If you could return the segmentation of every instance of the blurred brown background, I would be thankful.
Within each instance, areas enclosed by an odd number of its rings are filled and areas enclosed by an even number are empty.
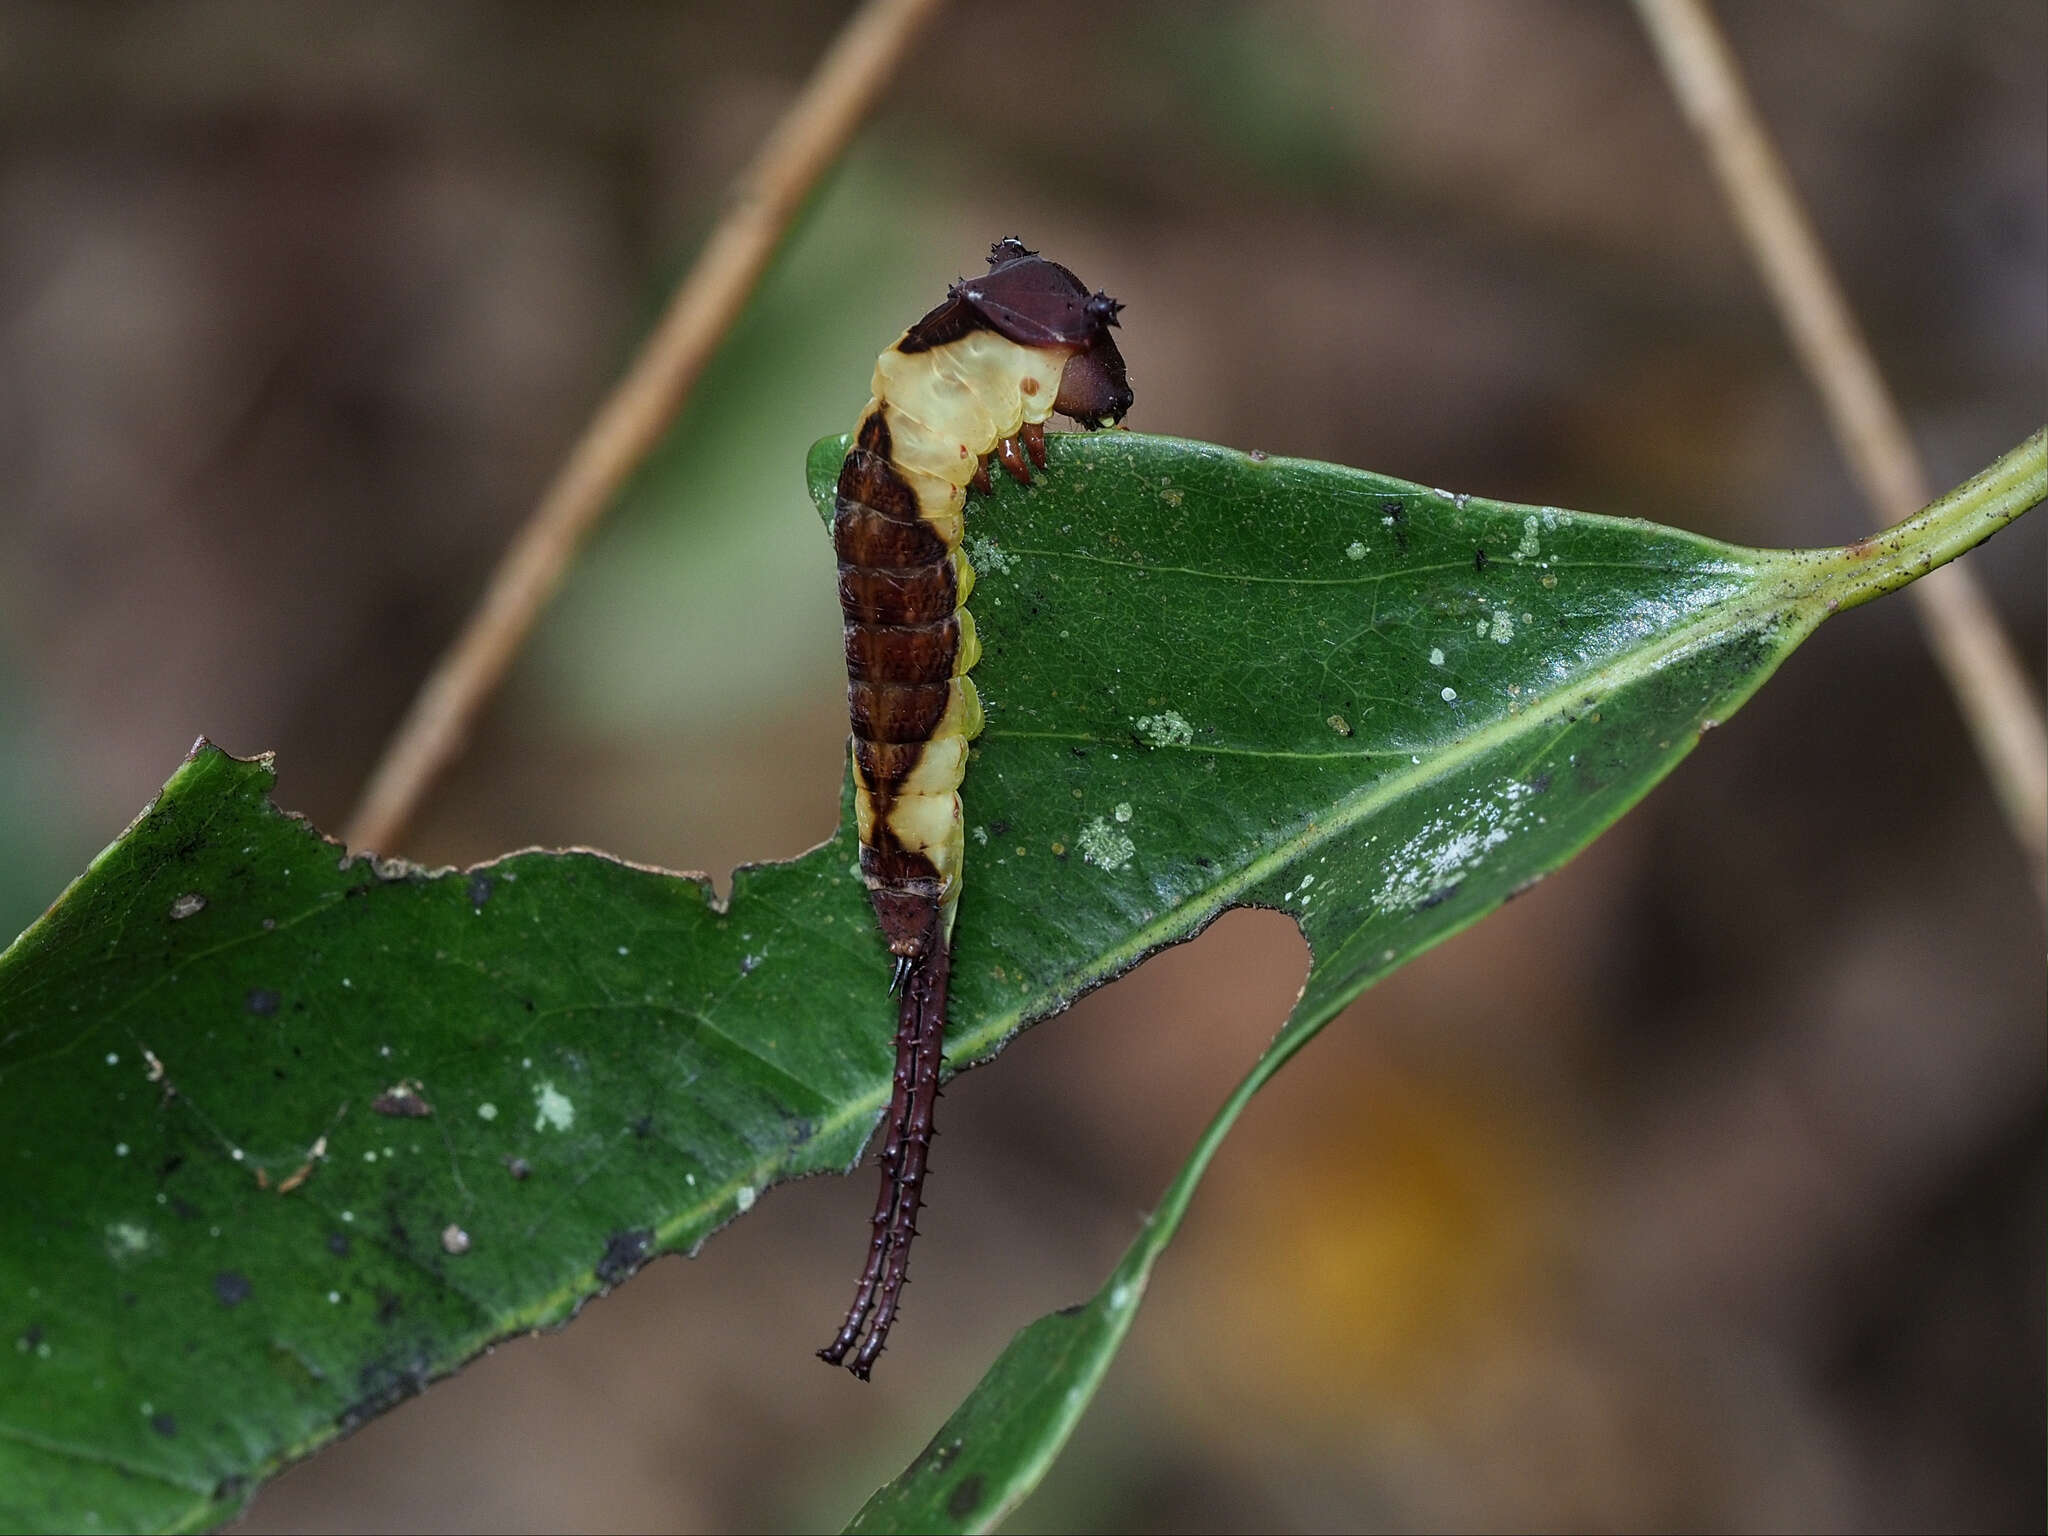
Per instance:
[[[1367,995],[1255,1104],[1219,1161],[1099,1402],[1014,1530],[1419,1527],[2039,1528],[2043,1506],[2044,997],[2041,912],[1902,600],[1828,624],[1740,716],[1570,870]],[[828,547],[800,488],[803,448],[853,419],[874,353],[998,235],[1019,232],[1122,298],[1138,427],[1360,465],[1486,495],[1645,515],[1745,542],[1843,542],[1866,518],[1628,8],[1570,2],[961,4],[944,15],[810,216],[666,449],[600,537],[466,760],[402,850],[434,863],[567,842],[714,873],[813,844],[834,816],[844,728]],[[839,0],[713,5],[164,0],[164,4],[0,4],[0,932],[22,926],[149,797],[200,731],[236,752],[278,751],[282,804],[336,826],[417,681],[716,212],[720,195],[844,17]],[[783,1187],[691,1261],[660,1262],[558,1335],[515,1343],[287,1475],[256,1500],[251,1529],[785,1529],[835,1525],[914,1453],[1019,1325],[1091,1291],[1295,994],[1305,954],[1285,921],[1241,913],[1033,1033],[952,1091],[912,1307],[872,1388],[812,1361],[851,1283],[872,1176]],[[1940,486],[1959,480],[2040,423],[2048,391],[2048,12],[2035,0],[1838,0],[1720,8]],[[1974,555],[2038,676],[2043,646],[2043,516]]]

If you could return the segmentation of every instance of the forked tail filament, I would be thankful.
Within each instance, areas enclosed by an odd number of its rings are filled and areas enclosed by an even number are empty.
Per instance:
[[[928,1161],[940,1069],[950,965],[950,949],[941,941],[920,958],[899,965],[900,995],[895,1068],[887,1134],[881,1154],[881,1180],[868,1259],[843,1325],[831,1343],[818,1351],[821,1359],[846,1366],[859,1379],[867,1380],[898,1312]]]

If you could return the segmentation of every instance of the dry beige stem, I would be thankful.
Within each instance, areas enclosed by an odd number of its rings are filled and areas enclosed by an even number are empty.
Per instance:
[[[1908,517],[1931,499],[1926,476],[1896,405],[1826,259],[1809,219],[1744,86],[1739,70],[1704,0],[1635,0],[1685,117],[1706,146],[1715,173],[1858,482],[1883,527]],[[2044,904],[2048,902],[2048,727],[2025,673],[1974,572],[1953,563],[1911,586],[1931,648],[1953,692]]]
[[[384,753],[343,833],[347,846],[391,851],[433,782],[461,752],[480,708],[496,689],[574,557],[622,485],[660,439],[757,284],[787,227],[873,106],[900,61],[943,0],[868,0],[836,39],[805,87],[737,181],[725,211],[688,276],[628,372],[603,403],[525,525],[507,547],[463,630],[438,661]]]

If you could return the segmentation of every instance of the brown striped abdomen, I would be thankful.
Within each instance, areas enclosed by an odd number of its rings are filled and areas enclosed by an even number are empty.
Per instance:
[[[977,653],[971,621],[959,606],[973,578],[963,559],[926,517],[904,472],[893,462],[886,406],[877,401],[865,417],[840,473],[833,526],[849,683],[849,712],[863,870],[885,938],[898,956],[920,956],[934,939],[944,944],[959,874],[958,785],[964,768],[966,739],[979,724],[980,710],[964,672]]]

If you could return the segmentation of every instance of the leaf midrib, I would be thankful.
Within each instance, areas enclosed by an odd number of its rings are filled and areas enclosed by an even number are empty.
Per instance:
[[[1143,927],[1130,940],[1105,952],[1104,960],[1074,973],[1074,990],[1054,989],[1066,1003],[1128,968],[1190,926],[1203,921],[1295,859],[1323,845],[1399,798],[1476,760],[1519,735],[1556,720],[1559,695],[1605,696],[1617,684],[1658,670],[1695,649],[1744,627],[1767,628],[1774,613],[1800,608],[1822,584],[1813,582],[1807,591],[1772,595],[1764,590],[1769,575],[1786,561],[1770,552],[1756,551],[1746,571],[1751,591],[1696,613],[1651,647],[1633,649],[1584,672],[1575,673],[1549,695],[1441,748],[1408,771],[1399,771],[1338,799],[1328,816],[1314,818],[1307,830],[1279,841],[1228,878],[1214,882],[1199,896],[1189,897]],[[958,1041],[958,1048],[948,1052],[949,1061],[974,1060],[1022,1027],[1045,992],[998,1013]],[[864,1097],[878,1115],[887,1096],[878,1091]]]

